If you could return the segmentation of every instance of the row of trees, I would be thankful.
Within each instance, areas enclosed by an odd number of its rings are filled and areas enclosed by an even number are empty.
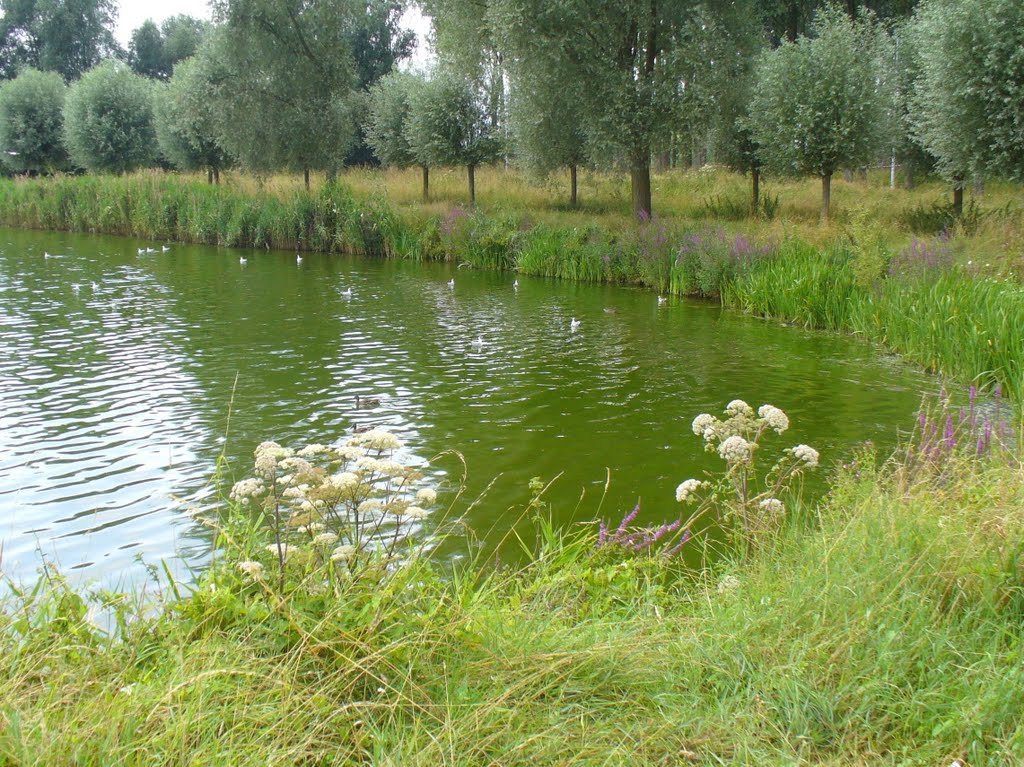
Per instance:
[[[510,156],[541,172],[569,169],[574,204],[578,166],[619,167],[629,171],[637,216],[651,214],[651,158],[687,145],[752,176],[752,205],[756,208],[760,173],[816,175],[822,182],[823,212],[827,217],[832,174],[898,155],[905,167],[936,168],[962,190],[964,179],[980,174],[1024,179],[1024,5],[1017,0],[936,0],[875,2],[872,8],[797,0],[619,0],[423,0],[433,19],[440,63],[431,76],[391,71],[409,53],[412,40],[397,27],[403,5],[393,0],[214,0],[215,21],[192,56],[178,62],[154,56],[150,82],[111,61],[94,68],[68,88],[39,72],[25,72],[0,88],[0,141],[8,165],[18,170],[57,168],[70,160],[89,169],[119,171],[154,161],[154,144],[164,160],[184,169],[207,168],[213,180],[228,161],[258,173],[280,169],[335,174],[364,136],[378,159],[388,165],[422,167],[425,196],[432,166],[465,165],[472,201],[476,166]]]

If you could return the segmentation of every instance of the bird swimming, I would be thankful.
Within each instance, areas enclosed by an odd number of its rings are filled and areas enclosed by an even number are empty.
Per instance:
[[[667,304],[667,297],[659,295],[657,298],[657,302],[659,306]]]
[[[363,397],[357,394],[355,398],[356,409],[371,409],[380,406],[381,402],[381,398]]]
[[[478,336],[478,338],[472,342],[473,347],[481,348],[486,345],[486,343],[482,336]]]
[[[245,265],[249,262],[245,256],[240,256],[239,260],[239,264],[241,265]]]
[[[296,253],[296,262],[297,264],[301,264],[303,262],[303,258],[300,253]]]
[[[581,321],[576,319],[576,318],[572,316],[570,324],[570,331],[573,332],[577,331],[581,324]]]
[[[519,284],[518,279],[516,279],[513,284],[513,289],[518,290],[519,286]]]
[[[351,286],[341,292],[341,296],[345,298],[351,298],[353,295],[353,290]]]
[[[170,251],[171,248],[169,246],[165,245],[164,244],[161,248],[162,253],[163,252],[167,252]]]
[[[453,278],[448,281],[447,285],[449,289],[454,289],[455,285],[455,281],[454,278]]]

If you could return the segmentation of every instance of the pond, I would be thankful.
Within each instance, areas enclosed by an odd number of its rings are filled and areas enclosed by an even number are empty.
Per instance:
[[[672,491],[680,481],[718,465],[689,429],[695,414],[720,411],[733,398],[776,404],[789,414],[793,428],[774,442],[780,448],[803,442],[820,449],[825,470],[862,440],[892,446],[897,428],[909,426],[922,393],[935,387],[930,379],[857,339],[814,333],[742,316],[709,303],[673,299],[662,305],[649,291],[535,279],[458,268],[312,254],[241,251],[94,236],[0,230],[0,538],[6,575],[30,580],[43,558],[82,578],[114,588],[165,559],[179,576],[205,560],[210,536],[185,511],[218,502],[214,474],[221,454],[228,460],[221,484],[246,475],[256,444],[269,438],[288,445],[338,441],[357,425],[382,424],[403,438],[411,455],[428,460],[447,450],[460,451],[469,470],[465,490],[455,508],[475,536],[494,543],[519,521],[531,478],[557,479],[547,495],[555,521],[564,526],[601,516],[617,519],[641,497],[644,520],[665,521],[679,515]],[[430,463],[450,498],[463,467],[448,454]],[[455,557],[461,546],[451,541],[444,550]]]

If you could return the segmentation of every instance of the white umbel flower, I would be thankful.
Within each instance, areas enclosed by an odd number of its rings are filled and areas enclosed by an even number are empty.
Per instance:
[[[254,561],[241,561],[237,563],[238,569],[254,580],[259,580],[263,578],[264,568],[261,563]]]
[[[331,546],[338,542],[338,535],[331,532],[324,532],[316,535],[313,539],[313,544],[316,545]]]
[[[234,484],[229,495],[230,500],[243,504],[247,504],[252,499],[262,494],[265,490],[265,486],[262,480],[258,478],[247,478]]]
[[[718,451],[720,456],[728,463],[732,465],[748,463],[752,456],[753,449],[751,443],[742,437],[737,435],[733,435],[724,440],[720,445]]]
[[[706,437],[706,433],[709,428],[713,428],[717,421],[715,417],[706,413],[702,413],[695,417],[692,423],[692,430],[695,435]]]
[[[805,444],[800,444],[791,449],[795,458],[805,463],[809,468],[813,468],[817,466],[819,462],[819,454],[817,450]]]
[[[352,446],[356,446],[378,451],[387,450],[394,450],[399,448],[403,445],[394,435],[387,431],[379,428],[375,428],[365,432],[354,435],[348,440],[348,444]]]
[[[341,545],[334,549],[331,554],[331,560],[335,562],[340,562],[347,561],[355,556],[356,550],[354,546],[350,545]]]
[[[781,500],[774,498],[765,498],[758,504],[760,509],[766,513],[775,514],[782,513],[784,506]]]
[[[758,411],[759,417],[763,419],[768,427],[780,434],[788,429],[789,425],[789,420],[784,411],[772,405],[766,404],[760,407]]]
[[[739,415],[752,416],[754,412],[751,406],[741,399],[734,399],[728,403],[725,409],[725,412],[730,415]]]
[[[688,479],[677,486],[675,495],[677,502],[683,503],[689,500],[694,500],[693,494],[702,487],[705,483],[696,479]]]
[[[416,492],[416,501],[424,505],[430,505],[437,501],[437,492],[432,488],[422,488]]]

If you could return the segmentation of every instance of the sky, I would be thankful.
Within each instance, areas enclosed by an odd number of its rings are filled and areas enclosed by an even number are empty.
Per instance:
[[[208,20],[212,17],[206,0],[121,0],[115,34],[118,41],[127,48],[132,32],[148,19],[152,19],[158,24],[168,17],[179,14],[184,14]],[[406,26],[416,31],[419,39],[417,50],[413,57],[413,64],[422,64],[430,57],[427,50],[426,35],[429,29],[429,22],[417,9],[412,8],[402,17]]]

